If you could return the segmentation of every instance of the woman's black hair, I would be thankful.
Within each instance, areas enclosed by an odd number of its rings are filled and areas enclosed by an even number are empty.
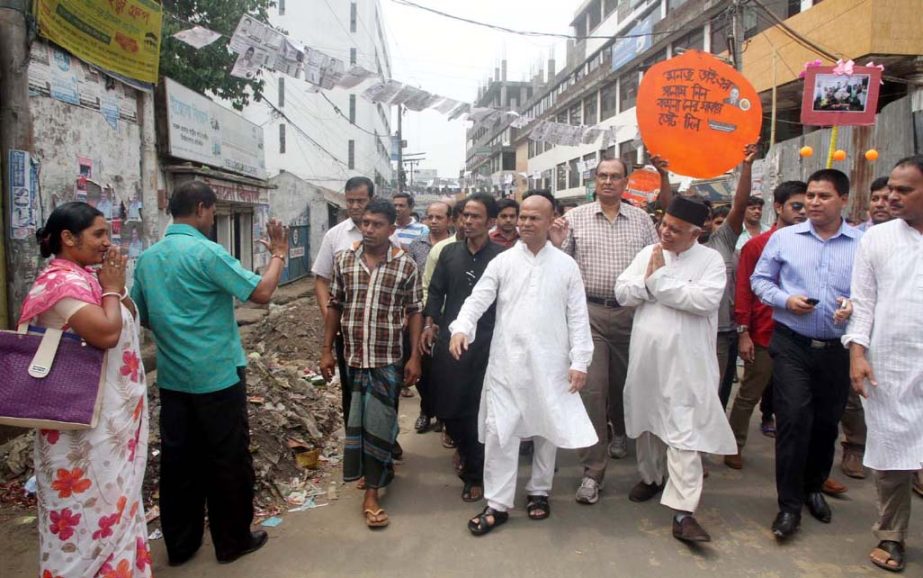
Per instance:
[[[42,257],[47,258],[60,252],[62,244],[61,235],[66,229],[76,236],[91,226],[96,218],[104,216],[102,212],[86,203],[80,202],[67,202],[55,208],[47,220],[44,227],[39,228],[36,232],[36,236]]]

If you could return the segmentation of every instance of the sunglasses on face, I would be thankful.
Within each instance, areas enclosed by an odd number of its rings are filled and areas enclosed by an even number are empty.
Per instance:
[[[805,204],[800,202],[792,202],[794,203],[790,203],[790,205],[791,209],[797,212],[798,211],[804,210],[805,206]]]

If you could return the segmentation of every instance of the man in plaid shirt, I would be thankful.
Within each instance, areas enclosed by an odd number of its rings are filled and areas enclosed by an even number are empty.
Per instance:
[[[394,477],[392,451],[398,431],[397,404],[402,384],[413,385],[420,377],[421,369],[418,343],[422,328],[422,288],[419,271],[412,258],[401,249],[390,244],[389,237],[395,232],[396,210],[390,201],[378,199],[368,203],[361,220],[362,241],[337,256],[331,287],[331,297],[326,315],[324,342],[321,359],[321,371],[326,380],[332,378],[336,364],[332,353],[335,335],[341,330],[345,343],[345,353],[352,392],[351,405],[348,415],[344,456],[344,481],[364,480],[366,491],[362,506],[369,528],[385,527],[390,520],[378,502],[379,489],[387,486]],[[402,368],[403,350],[402,328],[405,316],[410,337],[409,360]]]

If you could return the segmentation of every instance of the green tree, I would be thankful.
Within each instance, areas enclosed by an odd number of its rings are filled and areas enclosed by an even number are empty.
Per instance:
[[[193,90],[205,94],[210,93],[231,102],[235,109],[242,110],[252,99],[261,100],[264,81],[242,79],[231,76],[230,72],[238,55],[228,48],[229,41],[242,15],[248,14],[264,22],[268,22],[268,9],[276,4],[271,0],[163,0],[164,13],[160,62],[160,75],[171,78]],[[208,28],[225,36],[212,44],[201,49],[196,49],[172,37],[174,33],[191,27],[190,23]]]

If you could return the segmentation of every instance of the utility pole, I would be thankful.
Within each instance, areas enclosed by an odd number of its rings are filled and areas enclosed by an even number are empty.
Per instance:
[[[32,119],[29,107],[28,86],[28,36],[26,17],[30,2],[26,0],[4,0],[0,5],[0,81],[0,161],[2,182],[0,202],[0,269],[0,327],[9,328],[14,307],[10,300],[13,277],[13,259],[10,251],[14,243],[8,243],[10,227],[10,211],[8,205],[11,201],[9,153],[15,149],[33,152]]]
[[[743,8],[741,0],[732,0],[732,35],[729,41],[729,49],[736,70],[742,71],[742,58],[741,47],[744,33],[742,20]]]
[[[403,105],[399,104],[398,107],[397,135],[397,145],[398,149],[397,154],[397,189],[399,193],[403,191],[403,144],[402,127]]]

